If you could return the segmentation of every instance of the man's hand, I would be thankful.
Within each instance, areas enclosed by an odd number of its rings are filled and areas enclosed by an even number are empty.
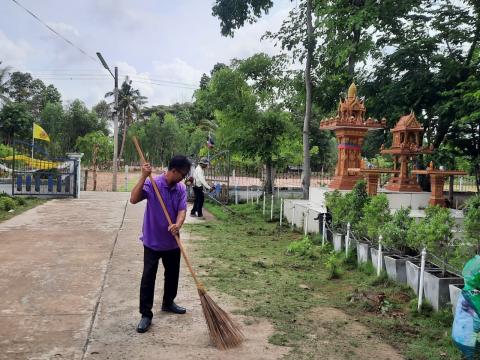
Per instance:
[[[142,177],[146,179],[147,178],[151,175],[152,171],[152,169],[150,163],[144,163],[142,166],[141,171]]]
[[[150,163],[146,163],[142,165],[141,171],[141,175],[138,180],[136,185],[134,187],[131,192],[130,203],[135,204],[143,200],[144,199],[143,188],[146,179],[150,176],[152,171]]]
[[[181,226],[177,224],[173,224],[168,227],[168,231],[173,235],[178,235],[179,233],[179,229],[180,231]]]

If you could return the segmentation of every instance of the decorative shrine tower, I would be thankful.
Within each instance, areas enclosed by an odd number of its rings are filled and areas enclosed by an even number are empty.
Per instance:
[[[394,162],[394,170],[400,170],[399,174],[392,177],[385,187],[387,189],[393,191],[410,192],[418,192],[423,191],[417,182],[416,176],[410,174],[409,163],[414,161],[416,156],[433,152],[433,148],[422,147],[422,142],[423,128],[416,118],[412,111],[409,115],[402,116],[395,126],[391,131],[393,135],[392,147],[389,149],[384,149],[382,144],[381,154],[388,154],[392,155]]]
[[[340,99],[337,116],[334,118],[323,119],[320,123],[320,130],[333,130],[337,139],[338,149],[338,156],[334,179],[328,186],[333,189],[346,190],[352,190],[356,182],[363,178],[358,174],[353,174],[349,175],[348,168],[361,168],[361,148],[365,136],[368,131],[382,129],[386,127],[386,119],[379,121],[371,118],[365,119],[366,109],[364,105],[364,101],[358,98],[356,85],[353,82],[348,91],[347,99]]]

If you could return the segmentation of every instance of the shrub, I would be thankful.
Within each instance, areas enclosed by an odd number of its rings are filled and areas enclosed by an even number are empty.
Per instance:
[[[332,224],[334,231],[340,232],[344,232],[346,228],[347,219],[348,211],[348,204],[345,196],[344,196],[337,190],[328,193],[325,195],[326,199],[326,205],[328,210],[332,216]]]
[[[328,272],[327,278],[330,280],[339,278],[341,274],[340,272],[339,265],[339,261],[337,257],[337,254],[333,251],[332,251],[324,263],[325,266]]]
[[[10,197],[4,197],[0,198],[0,209],[4,210],[5,211],[9,211],[15,208],[16,204],[14,200]]]
[[[288,245],[287,249],[287,253],[290,254],[295,254],[303,256],[308,255],[312,252],[311,251],[313,245],[309,237],[305,236],[302,240],[298,241],[294,241]]]
[[[464,227],[466,238],[466,240],[474,244],[476,248],[475,250],[478,255],[480,252],[480,195],[475,195],[467,200],[465,204],[464,211]]]
[[[26,200],[24,198],[20,197],[15,197],[15,199],[16,203],[20,206],[26,205]]]
[[[407,238],[408,231],[413,221],[413,219],[409,216],[410,212],[410,208],[401,208],[395,212],[390,221],[384,224],[380,230],[384,241],[387,247],[392,247],[404,253],[405,253],[408,247],[408,243]]]
[[[453,236],[452,230],[456,225],[449,209],[438,206],[430,206],[425,209],[426,217],[417,223],[412,223],[412,225],[408,231],[408,241],[411,246],[419,251],[424,247],[425,247],[434,254],[441,257],[443,261],[443,274],[445,274],[445,265],[452,249],[451,241]]]
[[[370,199],[367,192],[365,180],[359,180],[355,185],[351,192],[345,195],[346,207],[346,221],[351,223],[352,228],[356,228],[358,223],[361,221],[363,210],[365,206],[369,201]]]
[[[389,205],[388,200],[385,194],[381,194],[371,198],[371,200],[364,206],[363,216],[361,221],[360,226],[364,228],[369,238],[374,241],[377,241],[380,234],[380,230],[384,225],[386,223],[390,221],[391,217],[389,209]]]
[[[0,143],[0,158],[1,158],[13,155],[13,148],[11,147]]]

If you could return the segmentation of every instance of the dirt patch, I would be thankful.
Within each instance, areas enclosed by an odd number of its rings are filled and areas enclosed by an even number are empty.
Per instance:
[[[382,342],[367,328],[340,310],[329,307],[317,307],[311,311],[308,317],[315,325],[316,332],[311,334],[306,346],[317,348],[315,359],[351,359],[368,360],[372,359],[395,360],[404,359],[394,348]]]

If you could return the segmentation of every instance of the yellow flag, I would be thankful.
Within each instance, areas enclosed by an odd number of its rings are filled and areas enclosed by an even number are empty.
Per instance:
[[[33,126],[33,138],[35,138],[50,142],[50,139],[48,135],[43,128],[38,125],[34,123]]]

